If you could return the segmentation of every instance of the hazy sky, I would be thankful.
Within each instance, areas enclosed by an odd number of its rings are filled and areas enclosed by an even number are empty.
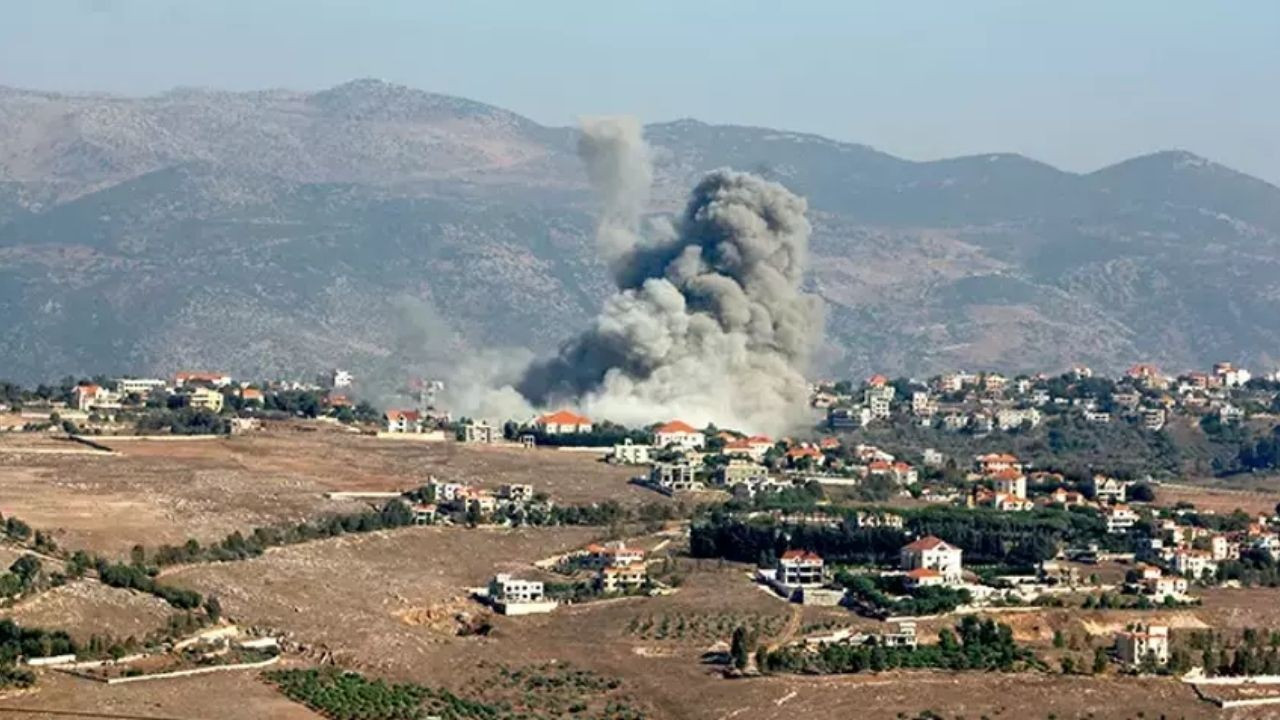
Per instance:
[[[0,84],[43,89],[154,93],[180,84],[240,89],[271,87],[314,89],[368,76],[491,102],[551,124],[570,124],[578,115],[630,111],[650,121],[683,117],[817,132],[917,159],[992,151],[1017,151],[1071,170],[1087,170],[1155,149],[1185,148],[1280,184],[1280,1],[1151,0],[1006,2],[700,1],[696,0],[448,2],[421,0],[0,0]]]

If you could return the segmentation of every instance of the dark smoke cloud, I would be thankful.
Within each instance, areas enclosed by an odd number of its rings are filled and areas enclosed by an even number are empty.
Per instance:
[[[724,170],[713,171],[697,185],[674,232],[641,232],[641,218],[652,175],[638,123],[632,120],[600,119],[585,123],[580,152],[605,203],[598,234],[601,248],[619,287],[587,331],[566,343],[557,356],[531,365],[515,388],[536,406],[574,405],[593,415],[632,424],[678,417],[697,424],[708,423],[776,433],[802,421],[808,392],[804,371],[823,330],[821,301],[801,290],[810,233],[805,201],[782,186],[747,173]]]

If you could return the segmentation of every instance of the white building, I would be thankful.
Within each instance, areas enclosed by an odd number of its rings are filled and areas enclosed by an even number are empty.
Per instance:
[[[1128,490],[1130,483],[1111,477],[1100,475],[1094,475],[1095,500],[1102,502],[1125,503]]]
[[[808,587],[821,586],[824,582],[824,563],[823,558],[815,553],[802,550],[789,550],[784,552],[778,562],[777,579],[782,585],[790,587]]]
[[[386,432],[393,433],[420,433],[422,429],[422,420],[420,412],[416,410],[403,410],[391,409],[384,414]]]
[[[1026,477],[1020,472],[1011,469],[996,473],[993,477],[994,489],[997,494],[1005,494],[1024,501],[1027,497]]]
[[[705,487],[697,478],[696,468],[690,463],[681,462],[677,463],[653,463],[650,474],[650,484],[661,491],[670,494],[681,492],[700,490]]]
[[[1140,413],[1142,426],[1147,429],[1153,431],[1158,431],[1164,427],[1166,420],[1166,414],[1164,408],[1143,408]]]
[[[915,391],[912,395],[911,407],[914,415],[930,417],[936,409],[936,407],[931,400],[930,394],[926,391]]]
[[[332,371],[331,382],[332,388],[343,388],[350,387],[354,381],[354,377],[350,371],[340,369],[336,369]]]
[[[592,422],[589,418],[571,412],[567,410],[561,410],[554,413],[543,415],[535,419],[534,424],[541,432],[547,435],[572,434],[584,434],[591,433],[593,426]]]
[[[655,445],[660,448],[667,448],[671,447],[686,450],[701,449],[705,444],[705,437],[702,432],[679,420],[674,420],[657,427],[654,432]]]
[[[1106,506],[1102,511],[1106,524],[1108,533],[1119,534],[1128,532],[1139,519],[1139,515],[1126,505],[1120,504]]]
[[[947,583],[959,583],[962,579],[962,550],[934,536],[926,536],[903,547],[900,552],[900,564],[902,570],[909,571],[921,568],[927,568],[939,571]]]
[[[1187,578],[1198,579],[1216,574],[1218,568],[1218,564],[1209,552],[1190,549],[1183,549],[1175,552],[1173,556],[1173,570]]]
[[[490,582],[489,589],[490,595],[493,599],[516,603],[542,602],[545,598],[544,583],[539,581],[519,579],[509,574],[497,574]]]
[[[1034,408],[1019,409],[1005,408],[998,411],[996,415],[996,423],[1001,431],[1011,431],[1020,429],[1026,424],[1033,428],[1038,426],[1042,419],[1041,413]]]
[[[153,392],[165,389],[167,385],[166,381],[159,379],[135,378],[121,378],[116,380],[116,391],[121,395],[126,396],[130,394],[135,394],[141,397],[147,397]]]
[[[1140,626],[1118,633],[1116,637],[1115,649],[1118,659],[1123,663],[1130,666],[1137,666],[1149,661],[1159,666],[1167,665],[1169,658],[1169,628],[1165,626],[1156,626],[1152,625],[1144,628]]]
[[[651,459],[652,446],[645,444],[635,444],[630,438],[626,438],[623,443],[614,445],[611,458],[615,463],[624,464],[648,464]]]
[[[923,452],[923,465],[928,468],[942,468],[945,464],[945,456],[938,450],[931,448],[926,448]]]

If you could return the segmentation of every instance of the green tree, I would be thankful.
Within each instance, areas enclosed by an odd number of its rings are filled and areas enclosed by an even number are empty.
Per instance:
[[[734,667],[740,670],[744,670],[748,666],[752,652],[750,633],[746,627],[741,625],[736,627],[732,634],[730,654]]]
[[[1096,647],[1094,655],[1094,659],[1092,668],[1094,674],[1100,674],[1106,671],[1109,662],[1106,650],[1102,647]]]

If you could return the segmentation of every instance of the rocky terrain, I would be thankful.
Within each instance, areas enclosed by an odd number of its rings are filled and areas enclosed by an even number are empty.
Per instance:
[[[590,241],[594,203],[574,153],[574,131],[545,127],[498,107],[362,79],[314,94],[279,90],[239,93],[183,89],[148,98],[66,95],[0,88],[0,330],[0,376],[28,382],[87,372],[169,372],[181,366],[215,367],[244,375],[291,375],[340,364],[368,376],[434,371],[479,348],[509,355],[548,351],[593,316],[609,282]],[[921,163],[814,136],[685,120],[648,127],[657,167],[656,212],[677,212],[687,187],[704,171],[727,164],[778,179],[809,198],[815,229],[811,283],[827,302],[827,339],[816,374],[860,374],[873,368],[916,375],[947,368],[1046,369],[1081,362],[1110,370],[1144,359],[1176,369],[1227,359],[1270,370],[1280,359],[1280,189],[1188,153],[1175,150],[1136,158],[1085,175],[1067,173],[1018,155],[998,154]]]

